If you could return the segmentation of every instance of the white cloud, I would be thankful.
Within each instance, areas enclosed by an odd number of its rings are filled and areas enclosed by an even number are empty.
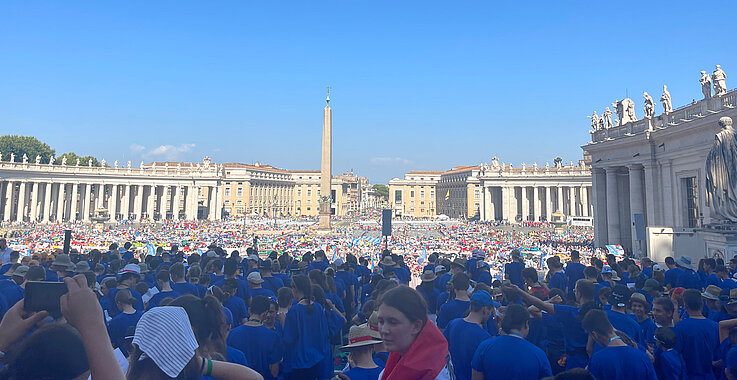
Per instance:
[[[412,163],[410,160],[404,158],[398,157],[375,157],[370,160],[371,164],[380,165],[394,165],[399,164],[404,165],[408,165]]]
[[[161,145],[150,150],[144,146],[137,144],[132,144],[130,147],[131,152],[145,159],[158,160],[175,161],[182,160],[185,155],[193,150],[196,145],[192,143],[177,145]]]

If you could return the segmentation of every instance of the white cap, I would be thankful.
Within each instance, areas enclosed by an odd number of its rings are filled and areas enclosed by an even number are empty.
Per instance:
[[[130,273],[139,274],[141,273],[140,268],[137,264],[128,264],[118,273],[121,274]]]
[[[247,277],[247,281],[249,282],[256,283],[260,283],[264,282],[259,272],[251,272]]]
[[[160,306],[151,309],[142,315],[136,327],[132,343],[138,346],[164,373],[173,378],[177,377],[195,355],[195,351],[198,347],[187,313],[182,307],[166,306]],[[163,335],[161,331],[167,331]]]

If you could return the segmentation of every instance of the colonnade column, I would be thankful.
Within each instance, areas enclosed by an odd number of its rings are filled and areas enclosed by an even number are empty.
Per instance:
[[[122,215],[122,220],[128,220],[130,213],[130,205],[131,185],[120,185],[121,201],[121,206],[120,211]]]
[[[46,223],[50,221],[51,201],[52,183],[46,181],[44,188],[44,206],[43,211],[42,222]]]
[[[528,191],[528,187],[525,186],[521,186],[521,201],[522,209],[521,213],[522,221],[525,222],[529,221],[529,211],[530,209],[529,204]]]
[[[568,216],[573,216],[577,215],[576,203],[574,187],[572,186],[568,186],[569,192],[569,211]]]
[[[82,215],[82,220],[87,222],[89,221],[89,217],[92,198],[91,200],[91,189],[92,185],[88,183],[84,185],[85,189],[83,200]]]
[[[632,238],[631,239],[633,251],[637,253],[641,256],[642,254],[640,244],[637,244],[637,231],[635,225],[635,214],[644,214],[643,190],[642,186],[643,182],[642,177],[643,170],[641,166],[637,165],[629,166],[629,179],[630,207],[632,228],[631,229]]]
[[[25,206],[25,202],[27,187],[27,182],[23,181],[20,185],[19,193],[17,210],[16,221],[20,222],[24,222]]]
[[[40,183],[34,182],[29,182],[29,185],[33,187],[30,192],[31,197],[29,206],[30,222],[37,222],[38,213],[39,193]]]
[[[216,214],[216,197],[214,189],[217,188],[213,186],[209,186],[208,188],[207,186],[208,196],[208,218],[211,220],[215,220]]]
[[[13,197],[15,189],[15,182],[11,181],[7,181],[5,193],[6,197],[5,198],[5,204],[3,220],[6,221],[10,221],[11,217],[13,202]]]
[[[142,216],[143,194],[143,186],[141,185],[136,185],[136,194],[134,200],[134,212],[136,220],[140,220]]]
[[[617,176],[617,167],[606,167],[606,198],[607,220],[608,242],[610,244],[621,244],[618,199]]]
[[[592,194],[593,212],[594,232],[595,246],[600,247],[606,244],[607,238],[606,204],[605,181],[606,179],[604,170],[599,168],[592,168]]]
[[[182,188],[178,185],[177,185],[171,190],[174,192],[173,197],[173,207],[172,205],[173,220],[179,220],[179,213],[181,194]]]
[[[77,215],[80,208],[79,202],[83,200],[78,196],[79,190],[79,184],[75,182],[72,186],[72,191],[69,196],[70,202],[69,201],[70,207],[69,221],[76,221],[80,219]]]
[[[149,186],[145,186],[149,189],[147,200],[146,211],[147,217],[149,220],[153,220],[154,215],[155,201],[155,194],[156,186],[152,185],[147,185]]]
[[[66,184],[64,183],[58,183],[56,206],[57,209],[55,219],[58,223],[59,222],[63,221],[64,207],[65,192]]]
[[[218,220],[222,219],[222,205],[223,201],[222,196],[223,196],[223,192],[219,191],[218,187],[215,188],[216,200],[216,220]]]
[[[540,188],[535,186],[535,187],[531,188],[533,189],[533,197],[532,197],[534,204],[533,208],[534,214],[534,221],[539,221],[541,220],[541,216],[542,200],[540,196]]]
[[[545,203],[546,201],[545,211],[546,221],[550,222],[552,217],[552,209],[553,205],[552,201],[551,196],[552,191],[550,186],[545,186]]]
[[[565,211],[563,203],[563,191],[562,186],[558,185],[557,188],[557,211],[564,213]]]
[[[582,212],[582,216],[588,217],[589,215],[590,210],[588,202],[588,187],[586,186],[582,186],[581,189],[581,194]]]
[[[117,219],[116,215],[118,211],[117,202],[118,204],[118,189],[119,185],[113,184],[111,187],[110,197],[108,201],[108,209],[109,217],[111,222],[115,222]]]

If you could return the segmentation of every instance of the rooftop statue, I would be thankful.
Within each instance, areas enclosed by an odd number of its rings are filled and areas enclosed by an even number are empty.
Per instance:
[[[76,161],[76,166],[80,166],[80,158],[77,158]]]
[[[615,108],[618,119],[617,122],[617,126],[621,126],[630,122],[636,121],[637,119],[635,115],[634,102],[630,98],[626,98],[622,100],[611,104]]]
[[[612,113],[608,106],[607,108],[606,106],[605,112],[603,114],[604,124],[604,128],[608,129],[613,127],[612,118]]]
[[[644,107],[645,117],[647,118],[651,118],[653,117],[655,113],[654,106],[654,102],[651,96],[646,92],[643,93],[644,103]]]
[[[55,161],[55,157],[52,155],[51,157],[50,155],[49,164],[49,165],[53,165]]]
[[[35,159],[35,162],[37,165],[40,164],[41,160],[41,156],[39,155],[37,155]]]
[[[660,99],[661,102],[663,107],[664,111],[665,114],[669,114],[672,110],[672,105],[671,96],[668,90],[666,85],[664,85],[663,88],[663,93]]]
[[[119,163],[118,160],[115,160],[114,163],[114,168],[118,168]]]
[[[64,166],[68,165],[67,164],[67,158],[68,157],[64,156],[63,155],[61,165]]]
[[[737,222],[737,141],[730,117],[721,117],[718,122],[722,130],[716,134],[714,144],[709,152],[706,162],[706,181],[707,201],[715,215],[716,219],[731,222]]]
[[[711,98],[711,80],[707,72],[702,70],[701,73],[701,77],[699,81],[702,87],[702,94],[704,95],[704,99],[708,99]]]
[[[10,155],[10,162],[15,162],[15,155],[16,154],[12,153]]]
[[[714,89],[715,96],[721,96],[727,93],[727,89],[726,84],[725,79],[726,81],[726,75],[719,65],[716,65],[714,72],[712,74],[712,78]]]
[[[26,154],[24,153],[22,157],[22,163],[24,164],[28,163],[28,158]]]
[[[586,117],[591,119],[591,129],[595,131],[599,129],[599,117],[596,111],[594,109],[593,114],[593,115]]]

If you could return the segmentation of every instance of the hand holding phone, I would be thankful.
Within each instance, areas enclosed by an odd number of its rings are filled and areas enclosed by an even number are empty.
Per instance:
[[[23,309],[28,312],[47,311],[52,317],[57,318],[61,316],[60,297],[68,292],[66,284],[59,282],[52,282],[30,281],[26,283]]]

